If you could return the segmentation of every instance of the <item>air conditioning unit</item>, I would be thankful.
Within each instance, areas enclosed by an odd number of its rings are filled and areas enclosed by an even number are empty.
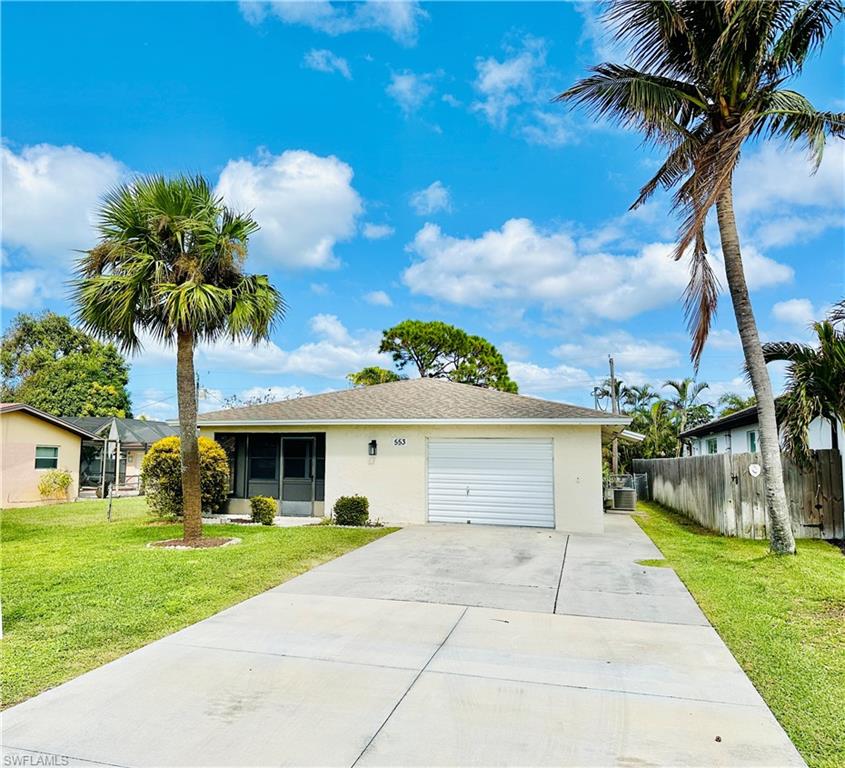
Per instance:
[[[627,488],[613,489],[613,508],[626,511],[635,511],[636,507],[636,490]]]

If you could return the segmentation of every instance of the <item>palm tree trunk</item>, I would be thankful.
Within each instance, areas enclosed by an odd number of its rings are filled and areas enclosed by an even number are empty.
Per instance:
[[[795,544],[785,495],[779,438],[772,389],[747,288],[733,206],[732,184],[730,183],[717,201],[717,215],[727,280],[746,363],[756,400],[760,433],[760,451],[764,475],[771,547],[774,552],[784,554],[795,554]]]
[[[181,459],[181,476],[183,500],[183,536],[186,541],[199,538],[202,533],[202,525],[199,452],[197,434],[197,398],[194,365],[194,334],[188,330],[178,330],[177,335],[177,388],[180,431]]]

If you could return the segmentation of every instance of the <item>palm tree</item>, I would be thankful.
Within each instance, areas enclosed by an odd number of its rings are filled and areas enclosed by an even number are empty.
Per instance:
[[[674,256],[678,260],[690,252],[691,278],[685,294],[685,307],[692,339],[691,357],[697,369],[716,307],[719,285],[707,256],[704,234],[705,219],[715,204],[727,281],[747,366],[757,400],[772,550],[792,554],[795,548],[785,497],[773,396],[746,283],[734,211],[732,181],[742,147],[747,139],[777,138],[805,142],[817,168],[828,135],[845,136],[845,114],[817,111],[806,97],[782,86],[786,80],[800,73],[810,55],[819,49],[844,11],[841,0],[762,2],[758,0],[614,0],[606,15],[617,40],[628,47],[630,64],[604,63],[593,68],[593,73],[559,95],[557,99],[585,105],[596,115],[613,117],[622,125],[640,130],[649,142],[667,148],[667,158],[652,179],[642,189],[633,207],[643,204],[658,188],[676,189],[672,206],[684,215]]]
[[[718,414],[720,418],[737,412],[756,405],[756,399],[753,395],[746,397],[736,393],[724,393],[718,400],[718,405],[721,406]]]
[[[639,386],[633,385],[626,387],[624,395],[624,404],[634,411],[639,412],[649,407],[653,400],[657,399],[659,395],[649,383]]]
[[[678,423],[678,436],[676,442],[676,457],[680,456],[682,445],[680,434],[685,431],[690,412],[696,405],[701,392],[710,387],[706,382],[696,382],[691,378],[687,377],[682,380],[667,380],[662,387],[673,389],[674,393],[667,402]]]
[[[284,314],[284,301],[265,275],[246,275],[242,270],[248,239],[259,227],[250,216],[237,214],[226,208],[203,178],[149,176],[118,187],[105,196],[98,217],[99,242],[79,261],[75,293],[78,320],[86,330],[115,341],[126,352],[140,350],[143,334],[177,348],[176,374],[181,443],[184,537],[187,542],[201,538],[202,529],[194,355],[196,343],[222,339],[258,341],[267,338],[274,322]]]
[[[837,327],[845,318],[845,301],[839,303],[828,319],[814,324],[813,329],[817,337],[817,346],[790,342],[765,343],[762,347],[767,362],[778,360],[787,361],[786,375],[787,385],[785,394],[779,400],[783,446],[799,462],[806,463],[811,455],[808,443],[808,427],[813,420],[819,417],[829,420],[832,431],[832,445],[838,448],[837,422],[845,424],[845,330]]]
[[[658,400],[647,409],[637,421],[637,428],[645,437],[642,443],[642,455],[646,458],[657,458],[666,457],[671,453],[675,439],[676,431],[671,412],[670,405],[664,400]]]

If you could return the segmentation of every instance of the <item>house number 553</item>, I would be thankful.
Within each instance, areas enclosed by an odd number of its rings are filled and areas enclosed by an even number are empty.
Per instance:
[[[406,445],[406,438],[394,438],[393,442],[394,446],[401,447]]]

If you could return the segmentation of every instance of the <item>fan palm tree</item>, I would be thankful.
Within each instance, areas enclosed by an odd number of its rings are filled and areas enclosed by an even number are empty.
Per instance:
[[[696,382],[691,378],[687,377],[682,380],[667,380],[662,387],[673,389],[674,393],[667,402],[678,423],[678,436],[676,442],[676,457],[680,456],[682,445],[680,434],[685,430],[691,409],[696,406],[700,395],[704,390],[710,388],[706,382]]]
[[[692,339],[691,357],[697,369],[716,307],[719,285],[707,256],[704,233],[707,215],[715,204],[726,277],[746,361],[757,400],[772,550],[791,554],[795,548],[785,497],[773,396],[746,283],[734,211],[732,181],[742,147],[748,139],[778,138],[806,144],[817,168],[828,135],[845,136],[845,114],[817,110],[805,96],[782,85],[800,72],[811,54],[819,49],[844,11],[841,0],[663,0],[656,2],[613,0],[605,16],[617,40],[629,48],[628,64],[603,63],[556,98],[587,106],[598,117],[613,117],[618,123],[641,131],[647,141],[667,149],[666,159],[655,175],[642,189],[633,207],[643,204],[658,188],[676,189],[672,206],[684,216],[673,258],[690,256],[691,278],[685,294],[685,307]]]
[[[787,386],[784,395],[779,399],[781,432],[784,447],[799,462],[806,463],[812,455],[808,443],[808,429],[811,422],[820,417],[830,421],[833,447],[838,447],[837,422],[845,425],[845,330],[837,327],[845,318],[845,301],[839,303],[828,319],[814,324],[813,329],[817,337],[817,346],[790,342],[765,343],[762,347],[767,363],[778,360],[787,362],[786,375]]]
[[[259,227],[250,216],[237,214],[226,208],[203,178],[149,176],[118,187],[105,196],[98,217],[99,242],[79,261],[75,293],[78,320],[86,330],[115,341],[127,353],[141,349],[143,335],[176,348],[176,374],[181,443],[184,537],[187,542],[200,538],[202,531],[194,351],[198,342],[213,342],[222,338],[255,342],[267,338],[274,321],[283,315],[284,301],[265,275],[246,275],[242,270],[248,239]]]

